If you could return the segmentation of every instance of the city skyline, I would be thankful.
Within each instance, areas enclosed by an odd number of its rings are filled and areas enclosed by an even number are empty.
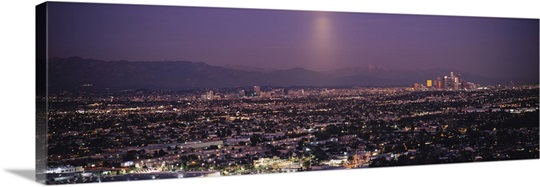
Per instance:
[[[202,62],[174,61],[106,61],[76,57],[68,58],[51,58],[48,62],[50,71],[49,78],[49,90],[54,93],[58,92],[82,90],[91,91],[115,91],[133,89],[168,90],[173,91],[195,89],[208,89],[233,88],[255,86],[286,87],[349,87],[362,86],[375,87],[414,86],[417,90],[421,84],[413,84],[428,78],[439,79],[444,78],[444,80],[431,82],[440,90],[449,90],[474,89],[480,86],[497,85],[528,84],[536,84],[536,82],[525,82],[521,80],[504,80],[499,77],[494,78],[481,76],[473,73],[465,72],[456,72],[455,77],[453,75],[455,71],[442,69],[409,71],[399,71],[379,66],[373,66],[339,69],[331,71],[314,71],[302,68],[294,68],[286,70],[259,70],[252,67],[246,68],[212,66]],[[442,81],[445,85],[439,85]]]
[[[217,66],[237,65],[276,69],[287,69],[298,67],[319,71],[325,71],[342,68],[364,66],[371,64],[388,67],[398,70],[426,70],[436,68],[455,68],[455,71],[474,72],[487,77],[501,77],[505,79],[516,79],[538,82],[538,19],[489,18],[450,16],[403,15],[393,14],[349,13],[302,11],[264,10],[123,5],[88,4],[72,3],[59,4],[51,3],[50,7],[50,57],[61,57],[78,56],[106,60],[152,61],[169,60],[182,60],[206,63]]]
[[[36,175],[37,180],[46,184],[97,183],[103,182],[285,173],[400,166],[530,159],[539,159],[539,123],[538,19],[522,19],[300,11],[152,6],[47,2],[36,7]]]
[[[460,73],[450,72],[450,76],[446,75],[438,76],[434,79],[426,79],[426,84],[418,83],[418,82],[413,84],[413,90],[448,90],[446,91],[453,90],[455,91],[460,90],[472,90],[477,89],[481,86],[480,85],[476,83],[468,81],[467,79],[464,79]],[[511,82],[510,84],[511,86],[515,83]]]

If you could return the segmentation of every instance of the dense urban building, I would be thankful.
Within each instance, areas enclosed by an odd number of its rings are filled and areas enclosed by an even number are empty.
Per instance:
[[[465,81],[461,76],[460,74],[455,75],[453,71],[452,73],[451,71],[450,76],[444,76],[444,80],[441,80],[441,77],[437,77],[435,83],[430,79],[426,80],[426,85],[415,83],[414,84],[412,88],[414,90],[444,90],[448,91],[455,90],[472,90],[477,89],[479,86],[480,88],[479,84],[474,83]]]
[[[467,88],[459,84],[460,76],[452,74],[444,77],[444,84],[437,78],[437,86],[419,87],[412,90],[406,87],[299,88],[264,87],[179,91],[126,90],[119,92],[96,92],[60,93],[49,97],[48,171],[42,171],[47,174],[49,183],[71,183],[184,177],[308,171],[341,168],[355,168],[517,159],[538,158],[539,127],[538,85],[488,86],[480,88]]]

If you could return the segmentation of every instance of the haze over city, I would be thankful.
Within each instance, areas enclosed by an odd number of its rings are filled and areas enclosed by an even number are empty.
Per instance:
[[[263,10],[151,6],[59,3],[49,4],[49,57],[60,57],[65,58],[73,56],[103,60],[155,61],[166,60],[178,60],[198,62],[204,62],[210,65],[227,67],[236,66],[245,66],[270,69],[288,69],[300,67],[316,71],[325,71],[353,67],[365,67],[371,65],[397,70],[412,70],[449,69],[460,72],[467,72],[486,77],[533,83],[538,83],[539,43],[539,21],[534,19],[487,18],[351,13],[301,11]]]

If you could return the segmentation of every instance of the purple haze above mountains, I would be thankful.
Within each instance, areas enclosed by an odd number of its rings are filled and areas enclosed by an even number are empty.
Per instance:
[[[252,68],[264,70],[264,74],[275,72],[300,71],[314,77],[313,72],[325,74],[342,73],[352,76],[374,77],[360,70],[369,66],[392,70],[384,73],[401,74],[391,76],[400,77],[427,72],[436,76],[447,75],[449,70],[471,75],[470,81],[477,79],[494,79],[490,82],[518,82],[537,83],[539,76],[539,21],[535,19],[521,19],[404,15],[271,10],[150,6],[70,3],[48,3],[48,47],[49,57],[63,57],[80,56],[86,58],[101,59],[100,63],[122,60],[154,63],[173,60],[204,62],[212,67],[219,66],[231,73]],[[435,78],[414,76],[416,83]]]

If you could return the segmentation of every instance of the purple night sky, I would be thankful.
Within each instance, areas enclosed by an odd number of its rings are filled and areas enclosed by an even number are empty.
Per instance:
[[[314,70],[326,70],[375,64],[399,70],[445,68],[492,77],[525,79],[538,82],[539,70],[539,21],[535,19],[517,19],[404,15],[324,12],[243,9],[121,5],[65,3],[50,3],[48,11],[49,45],[49,57],[66,57],[75,56],[105,60],[174,60],[201,61],[213,65],[242,65],[278,69],[301,67]]]

